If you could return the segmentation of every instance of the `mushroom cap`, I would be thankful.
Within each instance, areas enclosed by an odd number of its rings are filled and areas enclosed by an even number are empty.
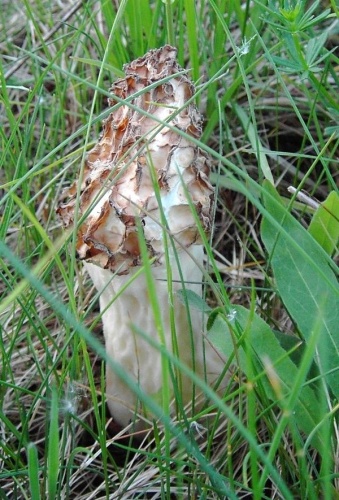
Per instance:
[[[166,229],[178,248],[201,243],[197,222],[198,217],[205,232],[210,231],[213,189],[208,179],[209,167],[208,156],[190,138],[198,139],[201,134],[201,116],[191,100],[195,90],[184,71],[176,62],[176,49],[168,45],[158,49],[149,51],[146,55],[124,66],[126,77],[115,82],[111,89],[112,95],[108,104],[115,107],[103,124],[103,132],[94,148],[87,154],[79,199],[77,181],[63,194],[63,200],[57,210],[66,227],[74,225],[74,207],[79,203],[79,218],[85,218],[78,228],[77,239],[77,250],[79,257],[118,274],[128,274],[131,268],[141,265],[138,230],[142,230],[149,256],[155,258],[154,265],[163,263],[164,248],[163,241],[164,225],[159,221],[166,220]]]

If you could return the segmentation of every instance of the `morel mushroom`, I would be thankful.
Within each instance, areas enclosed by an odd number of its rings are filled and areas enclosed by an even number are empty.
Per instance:
[[[77,251],[100,294],[100,305],[107,353],[121,364],[147,394],[161,397],[163,356],[133,329],[133,324],[152,339],[159,340],[144,274],[140,273],[122,292],[117,294],[143,265],[140,248],[140,229],[152,263],[152,271],[162,315],[162,326],[168,350],[179,356],[180,360],[211,384],[217,380],[224,367],[224,360],[203,337],[203,316],[196,311],[191,314],[178,298],[176,292],[183,288],[202,294],[202,271],[204,254],[197,226],[197,217],[206,232],[210,230],[213,189],[208,180],[209,164],[207,155],[191,141],[190,137],[199,138],[201,131],[201,117],[191,99],[195,88],[176,61],[176,49],[168,45],[158,50],[151,50],[144,56],[124,66],[126,77],[113,84],[110,106],[120,103],[104,122],[103,133],[98,143],[87,155],[80,197],[76,198],[77,186],[73,185],[66,194],[67,202],[60,205],[58,211],[66,227],[74,224],[74,205],[79,203],[79,217],[86,216],[77,231]],[[107,365],[106,393],[108,406],[113,417],[121,425],[126,426],[135,414],[142,415],[143,411],[134,394]],[[169,255],[174,303],[175,328],[171,325],[168,276],[165,260],[165,247]],[[183,405],[192,400],[192,381],[184,376],[179,384]],[[164,245],[164,230],[172,242]],[[138,428],[144,427],[139,419]]]

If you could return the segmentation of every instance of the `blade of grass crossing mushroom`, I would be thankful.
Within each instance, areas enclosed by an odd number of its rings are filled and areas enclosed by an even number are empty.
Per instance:
[[[150,302],[152,308],[155,325],[157,331],[160,344],[166,348],[166,340],[159,302],[157,296],[157,292],[154,277],[151,270],[151,264],[149,258],[145,239],[140,222],[137,219],[138,237],[142,261],[144,265],[144,270]],[[162,407],[165,415],[170,415],[170,400],[169,377],[170,379],[169,370],[169,363],[167,357],[162,356],[161,362],[162,374],[162,392],[161,390]]]
[[[150,170],[155,193],[158,203],[160,214],[160,220],[162,227],[165,250],[165,256],[167,275],[167,281],[169,294],[172,340],[173,355],[180,357],[177,334],[181,335],[176,329],[174,304],[176,300],[178,291],[174,292],[173,288],[172,273],[172,266],[170,256],[170,252],[174,257],[179,274],[178,278],[184,292],[190,292],[195,293],[188,287],[195,284],[185,280],[185,273],[180,261],[179,252],[186,249],[176,247],[180,242],[171,235],[169,227],[167,223],[159,188],[151,157],[150,159]],[[187,323],[192,361],[192,369],[196,370],[196,363],[195,348],[192,319],[189,303],[186,299],[181,301],[185,306],[187,318]],[[180,370],[176,369],[175,380],[173,383],[175,384],[176,402],[180,409],[180,414],[184,414],[181,397],[183,385],[182,375]],[[184,192],[197,224],[200,233],[204,233],[199,217],[197,215],[186,186],[183,185]],[[196,388],[194,383],[192,386],[192,409],[193,415],[195,408],[195,396]],[[181,182],[183,182],[179,170],[177,170]],[[198,266],[202,263],[195,262]],[[200,313],[202,318],[204,314]],[[203,272],[202,266],[200,271]]]

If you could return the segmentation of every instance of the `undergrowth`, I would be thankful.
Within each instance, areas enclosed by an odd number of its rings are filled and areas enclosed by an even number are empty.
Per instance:
[[[241,3],[228,0],[142,0],[61,2],[5,0],[0,13],[0,167],[1,345],[0,414],[0,490],[2,498],[291,498],[337,499],[339,486],[338,413],[339,381],[339,294],[337,272],[339,221],[338,174],[339,113],[338,98],[338,9],[333,1],[319,2],[268,0]],[[104,349],[96,294],[72,249],[72,235],[64,231],[55,213],[62,189],[76,177],[87,150],[98,140],[102,120],[109,114],[107,99],[111,82],[123,75],[123,64],[167,43],[177,46],[179,63],[188,70],[197,90],[197,103],[206,120],[200,146],[212,156],[211,179],[216,189],[215,217],[212,240],[205,239],[206,263],[204,299],[182,291],[182,300],[206,319],[206,336],[228,357],[233,377],[222,399],[200,380],[195,382],[209,397],[210,405],[188,422],[168,418],[152,400],[131,385],[155,416],[150,432],[141,443],[134,443],[132,429],[118,429],[104,406]],[[124,378],[123,368],[111,365]]]

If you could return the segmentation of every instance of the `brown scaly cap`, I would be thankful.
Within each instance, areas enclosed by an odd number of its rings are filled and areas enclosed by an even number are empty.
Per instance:
[[[177,133],[176,128],[197,139],[201,134],[201,117],[195,105],[187,102],[194,94],[194,87],[176,61],[176,49],[167,45],[159,49],[150,51],[142,57],[124,66],[126,78],[117,80],[111,88],[112,95],[108,105],[113,106],[118,103],[117,98],[128,101],[134,108],[125,103],[117,107],[103,123],[103,132],[97,144],[87,155],[79,202],[76,197],[77,187],[76,181],[64,194],[63,199],[57,210],[66,227],[73,225],[75,203],[79,203],[79,216],[88,215],[78,229],[77,250],[80,258],[120,274],[127,274],[130,268],[141,264],[137,232],[138,225],[143,228],[144,236],[150,256],[155,256],[158,263],[162,263],[163,251],[163,230],[159,223],[161,217],[154,185],[156,181],[169,232],[174,236],[178,246],[188,247],[199,242],[199,234],[190,204],[194,207],[205,231],[210,229],[213,189],[208,180],[209,167],[207,155],[187,138]],[[163,79],[167,80],[149,88]],[[168,123],[172,129],[163,124]]]

